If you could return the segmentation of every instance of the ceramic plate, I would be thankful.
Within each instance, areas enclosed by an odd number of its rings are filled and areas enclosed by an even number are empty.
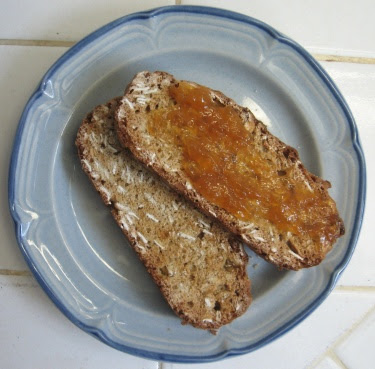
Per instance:
[[[113,347],[131,354],[162,361],[187,362],[203,362],[246,353],[259,348],[291,329],[310,313],[327,297],[350,258],[356,243],[363,215],[365,192],[365,166],[354,120],[338,89],[317,62],[297,44],[262,22],[236,13],[205,7],[180,6],[162,8],[123,17],[94,32],[66,52],[48,71],[25,107],[15,141],[10,171],[9,196],[10,207],[15,221],[17,238],[25,258],[38,281],[60,310],[76,325]],[[189,79],[222,91],[241,104],[252,106],[256,114],[268,124],[271,132],[298,149],[307,169],[332,182],[331,196],[335,199],[346,226],[346,233],[320,266],[297,272],[278,270],[249,251],[250,260],[248,272],[252,280],[254,301],[247,313],[214,335],[188,326],[183,326],[164,301],[143,267],[124,239],[121,232],[80,168],[74,143],[76,133],[82,119],[93,107],[121,94],[135,73],[143,70],[163,70],[172,73],[179,79]]]

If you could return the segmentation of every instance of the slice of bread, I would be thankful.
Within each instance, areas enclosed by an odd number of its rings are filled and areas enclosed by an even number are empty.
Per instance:
[[[150,172],[119,144],[115,131],[114,113],[118,105],[119,99],[114,99],[106,104],[96,107],[84,120],[77,134],[76,143],[82,167],[103,199],[104,203],[110,207],[113,215],[118,224],[159,288],[167,302],[182,321],[195,327],[214,331],[243,314],[251,303],[250,284],[246,271],[248,258],[241,244],[216,222],[199,212],[187,201],[164,184],[155,174]]]
[[[258,211],[259,207],[247,208],[250,219],[243,219],[236,213],[221,205],[217,195],[215,201],[207,199],[206,195],[202,193],[202,187],[198,190],[185,169],[195,152],[195,148],[186,147],[187,155],[181,147],[179,134],[175,134],[178,139],[166,140],[163,130],[173,130],[175,124],[169,114],[178,105],[172,91],[188,84],[191,89],[203,87],[195,83],[177,80],[170,74],[163,72],[149,72],[145,71],[137,74],[126,90],[116,115],[118,126],[118,135],[120,142],[131,150],[135,157],[152,169],[165,180],[169,185],[189,199],[207,215],[217,219],[229,230],[237,235],[257,253],[265,259],[281,268],[296,270],[316,265],[322,261],[338,237],[344,234],[344,225],[338,213],[335,203],[328,194],[329,183],[307,171],[301,162],[297,151],[284,143],[269,132],[264,124],[256,119],[248,109],[240,106],[220,92],[209,89],[210,106],[216,104],[219,111],[221,107],[230,107],[230,113],[240,119],[240,125],[250,149],[245,156],[254,155],[257,165],[253,167],[245,166],[245,170],[258,180],[255,185],[257,193],[261,194],[255,201],[266,201],[262,196],[263,191],[273,198],[272,208],[261,208],[262,212]],[[296,209],[289,218],[283,218],[284,209],[292,204]],[[151,131],[150,127],[155,117],[159,117],[159,132]],[[218,161],[220,166],[226,165],[230,168],[231,157],[227,156]],[[279,197],[276,190],[268,190],[274,185],[283,190]],[[208,181],[203,183],[203,190],[215,192],[216,190],[208,188]],[[241,153],[234,150],[232,154],[235,162]],[[221,141],[207,143],[212,146],[222,146]],[[240,184],[245,188],[252,178],[248,177],[249,182],[243,180]],[[180,101],[180,106],[192,107],[190,103]],[[264,176],[260,168],[267,168],[268,177]],[[308,198],[315,203],[303,207]],[[185,121],[183,127],[191,130],[189,123]],[[230,186],[225,193],[231,193]],[[279,214],[279,218],[275,218],[275,214]],[[233,181],[237,179],[228,177]]]

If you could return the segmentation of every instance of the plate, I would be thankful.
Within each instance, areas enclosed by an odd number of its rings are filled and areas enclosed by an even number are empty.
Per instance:
[[[292,328],[312,312],[329,294],[353,253],[361,225],[365,199],[365,165],[355,123],[348,107],[338,89],[323,69],[302,47],[264,23],[237,13],[207,7],[180,6],[160,8],[123,17],[97,30],[72,47],[49,69],[26,106],[19,124],[11,161],[9,183],[9,204],[15,223],[18,242],[26,260],[39,283],[62,312],[79,327],[115,348],[134,355],[161,361],[184,362],[206,362],[246,353],[260,348]],[[346,235],[340,239],[321,265],[297,272],[278,270],[249,251],[250,259],[248,272],[252,280],[254,301],[246,313],[231,324],[222,328],[216,336],[188,326],[183,326],[164,301],[142,265],[125,241],[109,212],[81,170],[74,144],[75,135],[83,117],[96,106],[122,93],[134,74],[142,70],[165,70],[179,78],[195,81],[221,91],[241,104],[250,105],[269,126],[270,131],[298,150],[308,170],[332,182],[331,196],[335,199],[346,226]]]

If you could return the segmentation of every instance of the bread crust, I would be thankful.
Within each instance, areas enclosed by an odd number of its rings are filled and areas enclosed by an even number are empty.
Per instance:
[[[112,215],[172,309],[181,319],[183,324],[189,324],[198,328],[214,331],[245,313],[251,302],[250,281],[246,272],[248,258],[241,243],[217,223],[200,213],[187,201],[167,186],[153,173],[148,170],[132,156],[130,152],[121,146],[116,136],[114,114],[121,99],[117,98],[97,107],[85,117],[79,129],[75,142],[82,167],[106,205],[110,207]]]
[[[118,136],[122,145],[129,148],[135,157],[161,176],[169,185],[195,204],[203,213],[220,221],[229,231],[234,233],[254,251],[266,260],[276,265],[281,269],[290,269],[294,270],[314,266],[320,263],[331,249],[336,239],[344,234],[344,224],[337,211],[336,204],[332,201],[332,209],[335,219],[335,227],[334,241],[316,242],[308,237],[304,237],[281,231],[274,225],[265,219],[254,222],[243,222],[227,211],[211,203],[193,188],[187,176],[181,168],[181,155],[175,147],[166,145],[155,137],[151,137],[147,130],[147,121],[150,111],[170,105],[170,97],[168,91],[169,86],[181,82],[168,73],[159,71],[153,72],[144,71],[137,74],[127,87],[116,114],[118,125]],[[304,183],[310,188],[321,193],[324,198],[331,199],[327,190],[331,187],[330,183],[309,172],[302,163],[297,150],[286,144],[270,133],[265,125],[256,119],[250,110],[239,105],[219,91],[211,90],[211,96],[222,104],[230,106],[241,116],[244,125],[247,130],[264,149],[267,160],[272,160],[281,172],[286,168],[291,169],[294,178]],[[325,217],[323,208],[320,216]],[[168,158],[166,152],[172,153]]]

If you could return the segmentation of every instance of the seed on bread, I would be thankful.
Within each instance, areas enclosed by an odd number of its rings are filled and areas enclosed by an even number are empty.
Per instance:
[[[218,220],[229,230],[237,235],[257,253],[280,268],[297,270],[319,264],[339,237],[344,234],[344,224],[338,213],[335,203],[328,193],[330,183],[309,172],[302,163],[296,150],[272,135],[264,124],[256,119],[249,109],[240,106],[220,92],[208,89],[193,82],[180,81],[165,72],[151,72],[145,71],[137,74],[127,88],[116,113],[118,138],[123,146],[129,148],[133,155],[159,175],[173,188],[182,194],[207,215]],[[152,97],[147,93],[152,90]]]
[[[246,272],[248,258],[240,242],[218,224],[195,209],[192,205],[162,182],[156,175],[148,170],[120,145],[116,136],[114,114],[120,99],[115,99],[106,104],[96,107],[84,120],[77,134],[76,143],[82,167],[105,202],[110,208],[114,218],[172,309],[181,319],[184,324],[190,324],[195,327],[214,331],[243,314],[251,303],[250,282]],[[230,270],[226,268],[227,260],[237,267]],[[205,237],[199,237],[202,231]],[[228,286],[223,290],[222,285]]]

